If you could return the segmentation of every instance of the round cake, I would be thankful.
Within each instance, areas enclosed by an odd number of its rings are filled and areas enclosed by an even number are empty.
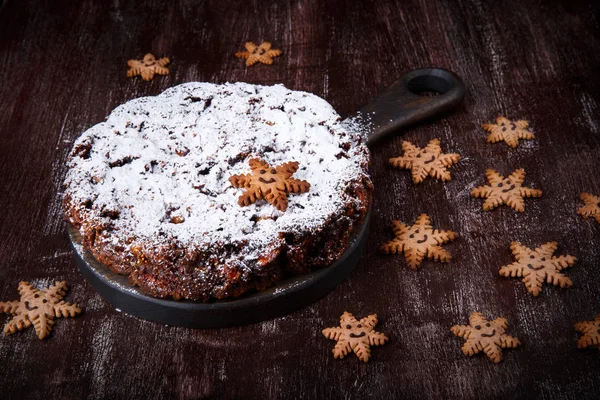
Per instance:
[[[261,86],[239,83],[231,84],[187,83],[169,89],[158,96],[134,99],[116,108],[105,121],[90,128],[76,141],[68,160],[68,170],[64,184],[64,208],[66,221],[78,228],[84,245],[98,261],[117,273],[129,275],[129,281],[154,297],[207,301],[238,296],[250,290],[263,290],[288,275],[328,266],[339,258],[347,248],[354,228],[362,222],[370,205],[372,186],[368,173],[369,154],[359,124],[343,121],[326,101],[312,94],[290,90],[281,85]],[[274,201],[268,185],[278,185],[282,195]]]

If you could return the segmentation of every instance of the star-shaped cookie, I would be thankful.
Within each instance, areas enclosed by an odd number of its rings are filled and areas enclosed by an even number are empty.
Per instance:
[[[479,186],[471,191],[471,196],[477,198],[485,198],[483,205],[483,210],[488,211],[492,210],[500,205],[505,204],[519,212],[523,212],[525,207],[524,202],[524,197],[541,197],[542,191],[538,189],[534,189],[522,186],[526,172],[522,169],[518,169],[505,178],[496,171],[492,169],[486,169],[486,176],[490,185]]]
[[[386,254],[399,254],[404,253],[404,255],[409,267],[414,270],[418,268],[425,257],[432,258],[439,261],[446,262],[451,259],[451,255],[440,246],[456,237],[456,233],[452,231],[437,230],[433,230],[431,224],[428,214],[421,214],[417,219],[415,223],[410,227],[401,222],[396,220],[392,221],[395,238],[381,246],[381,250]]]
[[[524,120],[512,121],[504,117],[500,116],[496,119],[496,124],[483,124],[482,128],[490,133],[487,139],[487,143],[496,143],[504,140],[511,148],[516,148],[519,144],[519,139],[530,140],[535,138],[534,134],[527,129],[529,125],[528,121]]]
[[[564,256],[553,256],[558,246],[556,242],[548,242],[533,250],[525,246],[518,242],[513,242],[510,247],[514,256],[517,261],[509,265],[503,266],[499,269],[499,274],[504,277],[522,277],[528,291],[535,296],[539,296],[544,281],[551,284],[566,288],[572,286],[572,281],[567,277],[559,272],[573,265],[577,261],[576,257],[568,255]]]
[[[63,281],[55,284],[44,290],[40,290],[34,287],[27,282],[20,282],[18,289],[21,297],[19,301],[0,302],[0,311],[14,316],[4,327],[4,333],[9,335],[29,327],[33,324],[38,337],[42,339],[48,336],[52,330],[54,323],[54,318],[66,317],[68,316],[73,317],[82,312],[81,308],[62,300],[66,293],[67,287],[67,283]]]
[[[580,198],[584,201],[585,205],[578,210],[578,214],[582,216],[586,219],[589,217],[593,217],[600,224],[600,197],[587,193],[581,193]]]
[[[576,331],[577,331],[583,334],[578,340],[578,348],[582,349],[589,347],[597,347],[600,351],[600,314],[597,314],[593,321],[585,321],[577,322],[574,327]]]
[[[240,206],[247,206],[259,200],[264,199],[276,207],[279,211],[286,211],[288,204],[287,195],[291,193],[304,193],[309,191],[310,185],[307,181],[290,178],[298,170],[299,166],[298,162],[288,162],[274,168],[264,161],[259,159],[251,159],[249,162],[252,172],[250,175],[246,174],[242,175],[234,175],[229,178],[230,183],[237,188],[242,188],[246,189],[237,201]]]
[[[275,49],[271,49],[271,42],[263,42],[258,46],[252,42],[246,42],[245,45],[246,51],[238,52],[234,55],[239,58],[246,59],[246,65],[251,66],[258,62],[269,65],[273,64],[273,58],[281,55],[282,54],[281,50]]]
[[[375,313],[358,321],[351,313],[344,312],[340,319],[340,327],[335,327],[327,328],[322,331],[323,335],[329,339],[336,340],[337,342],[333,350],[334,358],[342,358],[352,351],[354,352],[361,361],[368,362],[370,358],[370,346],[381,345],[388,341],[388,337],[382,333],[373,330],[378,321]]]
[[[398,168],[411,169],[413,182],[417,184],[423,181],[428,175],[444,181],[449,181],[451,178],[448,168],[459,161],[460,155],[455,153],[449,154],[442,153],[439,139],[432,139],[424,149],[414,145],[406,140],[402,142],[403,155],[399,157],[389,159],[389,163],[393,166]]]
[[[479,312],[473,312],[469,318],[469,325],[456,325],[451,327],[451,332],[455,335],[467,340],[461,348],[464,354],[468,356],[472,356],[482,351],[495,363],[501,362],[503,357],[502,352],[502,348],[514,348],[520,345],[520,341],[515,337],[504,334],[509,322],[504,318],[499,318],[489,321]]]
[[[166,75],[170,72],[165,66],[170,62],[170,58],[161,58],[157,60],[153,54],[149,53],[144,56],[142,61],[132,59],[128,61],[128,65],[130,68],[127,72],[127,77],[133,77],[141,75],[142,79],[146,81],[152,80],[155,74]]]

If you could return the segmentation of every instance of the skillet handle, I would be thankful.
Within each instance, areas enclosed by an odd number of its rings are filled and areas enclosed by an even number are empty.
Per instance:
[[[426,68],[411,71],[394,83],[356,113],[353,117],[360,116],[366,120],[370,128],[367,134],[367,144],[371,145],[381,138],[392,132],[432,117],[437,116],[451,110],[455,109],[464,97],[465,88],[462,79],[457,75],[447,70],[439,68]],[[429,97],[419,95],[423,91],[437,91],[440,95]]]

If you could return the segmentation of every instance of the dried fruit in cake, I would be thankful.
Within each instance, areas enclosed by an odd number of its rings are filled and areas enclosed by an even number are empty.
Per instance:
[[[450,253],[443,249],[441,245],[456,238],[456,233],[452,231],[434,230],[432,228],[429,216],[427,214],[423,214],[418,217],[416,221],[412,226],[408,226],[401,222],[396,220],[392,221],[395,238],[381,246],[381,250],[386,254],[404,254],[409,267],[414,270],[418,268],[425,257],[444,262],[448,262],[451,258]]]
[[[486,199],[483,204],[483,211],[490,211],[502,204],[506,204],[518,212],[523,212],[525,208],[524,198],[529,197],[539,197],[543,194],[541,190],[522,186],[525,176],[525,171],[522,169],[517,169],[506,178],[493,169],[486,169],[486,175],[489,185],[484,185],[473,189],[470,193],[472,197]]]
[[[580,198],[584,201],[585,205],[578,210],[578,214],[582,216],[586,219],[592,216],[600,224],[600,196],[596,196],[589,193],[581,193]]]
[[[170,61],[170,59],[165,57],[164,58],[156,59],[154,55],[148,52],[141,61],[132,59],[128,61],[129,70],[127,72],[127,76],[130,77],[141,76],[143,80],[148,81],[152,80],[155,74],[166,75],[170,72],[166,66]]]
[[[272,167],[264,161],[259,159],[251,159],[249,162],[252,174],[234,175],[228,178],[233,187],[245,189],[242,195],[237,199],[240,206],[247,206],[260,200],[264,199],[276,207],[279,211],[286,212],[288,205],[288,201],[287,196],[292,193],[305,193],[309,191],[310,185],[307,181],[290,178],[298,170],[299,166],[298,162],[287,162],[277,166]]]
[[[368,362],[370,358],[371,354],[370,346],[376,346],[385,344],[388,340],[388,337],[382,333],[375,331],[374,328],[378,322],[376,314],[372,314],[358,321],[350,312],[344,312],[340,318],[340,323],[339,327],[326,328],[322,332],[326,338],[337,341],[333,350],[334,358],[344,358],[349,352],[354,352],[361,361]]]
[[[4,313],[10,314],[14,317],[4,326],[4,333],[10,335],[29,327],[33,325],[39,338],[43,339],[49,335],[55,322],[53,319],[63,317],[73,317],[81,313],[82,309],[77,306],[66,302],[61,299],[65,296],[67,289],[67,285],[65,281],[55,283],[45,290],[37,289],[27,282],[20,282],[18,289],[20,294],[20,300],[16,301],[0,302],[0,310]]]
[[[281,50],[275,49],[271,49],[271,42],[263,42],[258,46],[252,42],[246,42],[245,45],[246,51],[238,52],[234,55],[237,57],[242,59],[246,59],[246,65],[251,66],[258,62],[269,65],[273,64],[273,58],[281,55],[282,54]]]
[[[567,255],[558,257],[553,255],[558,246],[556,242],[548,242],[533,250],[525,246],[518,242],[513,242],[511,245],[512,252],[517,261],[509,265],[503,266],[499,269],[499,274],[504,277],[522,277],[528,291],[537,297],[541,292],[544,281],[551,284],[565,288],[572,286],[572,280],[559,272],[573,265],[577,259],[573,256]]]
[[[265,289],[286,276],[328,266],[344,253],[357,226],[365,218],[371,199],[372,186],[368,173],[369,153],[363,138],[362,127],[351,120],[344,122],[326,101],[309,93],[290,90],[281,85],[264,86],[241,83],[219,85],[195,82],[176,86],[157,96],[134,99],[116,108],[105,121],[88,129],[75,143],[69,158],[64,188],[65,219],[80,231],[84,247],[101,263],[117,273],[129,275],[129,281],[146,293],[158,297],[206,301],[236,297],[248,291]],[[237,176],[233,183],[252,186],[252,191],[244,187],[246,206],[240,207],[238,198],[242,191],[232,186],[231,176]],[[285,213],[262,201],[255,203],[258,188]],[[263,178],[269,183],[260,182],[260,165],[265,166],[265,173],[279,169],[277,177]],[[248,175],[248,161],[253,159],[256,174]],[[283,194],[290,196],[286,209]],[[277,195],[267,190],[277,188]]]
[[[596,348],[600,350],[600,314],[597,314],[593,321],[581,321],[576,323],[574,327],[576,331],[580,332],[582,335],[578,340],[577,344],[578,348],[582,349],[592,347]]]
[[[529,125],[528,121],[522,120],[512,121],[504,117],[500,116],[496,119],[496,124],[483,124],[482,128],[490,133],[487,139],[487,143],[496,143],[502,141],[506,142],[511,148],[516,148],[519,144],[519,139],[526,140],[530,140],[535,138],[534,134],[527,129]]]
[[[515,337],[505,334],[505,331],[508,326],[508,321],[504,318],[499,318],[489,321],[480,312],[473,312],[469,318],[469,325],[456,325],[451,327],[451,331],[454,335],[462,338],[466,340],[461,349],[465,355],[472,356],[482,351],[495,363],[501,362],[503,357],[502,353],[502,349],[507,348],[514,348],[520,345],[520,341]]]
[[[403,155],[399,157],[389,159],[389,163],[393,166],[398,168],[411,169],[413,182],[417,184],[423,181],[428,175],[440,180],[445,181],[451,180],[450,172],[448,168],[459,161],[460,155],[455,153],[447,154],[442,152],[439,139],[432,139],[425,148],[421,148],[407,141],[402,142]]]

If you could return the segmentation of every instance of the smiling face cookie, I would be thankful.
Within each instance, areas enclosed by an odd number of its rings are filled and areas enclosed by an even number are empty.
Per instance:
[[[258,62],[269,65],[273,64],[273,58],[281,55],[281,50],[275,49],[271,49],[271,42],[263,42],[258,46],[252,42],[246,42],[245,45],[246,51],[235,53],[236,57],[246,59],[246,65],[251,66]]]
[[[469,318],[469,325],[465,326],[461,325],[456,325],[451,328],[451,332],[455,335],[467,339],[461,349],[465,355],[471,356],[483,351],[493,362],[497,363],[502,360],[502,348],[512,348],[517,347],[520,343],[516,337],[509,336],[504,333],[508,325],[508,321],[504,318],[498,318],[489,322],[480,312],[473,312]]]
[[[155,74],[163,75],[167,75],[169,71],[165,66],[170,62],[169,58],[164,58],[158,59],[152,54],[148,52],[141,61],[137,60],[129,60],[128,65],[130,68],[127,73],[128,77],[140,76],[147,81],[152,80]]]
[[[246,189],[242,195],[237,199],[240,206],[247,206],[254,203],[259,200],[264,199],[276,207],[279,211],[286,211],[288,204],[287,195],[291,193],[303,193],[308,192],[310,188],[310,184],[306,181],[294,179],[290,177],[298,170],[299,164],[296,162],[288,162],[274,168],[262,160],[252,158],[249,162],[252,172],[251,174],[238,175],[234,175],[229,178],[230,183],[237,188],[242,188]]]
[[[439,261],[446,262],[451,259],[451,255],[440,245],[454,239],[456,235],[454,231],[433,230],[431,224],[430,220],[427,214],[421,214],[412,226],[408,226],[399,221],[393,221],[393,229],[396,237],[392,240],[382,245],[381,250],[386,254],[404,254],[409,267],[414,270],[418,268],[425,257],[432,258]]]
[[[503,266],[499,269],[499,274],[504,277],[522,277],[528,291],[537,297],[541,292],[544,281],[565,288],[570,287],[573,281],[559,272],[564,269],[571,266],[576,262],[576,258],[569,255],[557,257],[553,255],[558,246],[556,242],[548,242],[533,250],[528,248],[517,242],[513,242],[511,245],[512,252],[517,261],[509,265]]]
[[[432,139],[425,148],[422,149],[407,141],[403,141],[402,148],[404,152],[403,156],[389,159],[389,163],[393,166],[398,168],[411,169],[413,182],[416,184],[422,182],[428,175],[444,181],[449,181],[451,178],[449,170],[447,168],[459,161],[461,155],[455,154],[444,154],[441,149],[439,139]]]
[[[518,212],[523,212],[525,207],[524,198],[529,197],[540,197],[543,191],[522,186],[526,172],[522,169],[516,170],[506,178],[501,175],[495,170],[489,169],[486,172],[486,176],[490,184],[477,187],[471,191],[471,196],[477,198],[485,198],[483,205],[483,210],[490,211],[502,204],[506,204]]]
[[[484,130],[491,132],[487,138],[487,143],[495,143],[504,141],[512,148],[518,147],[519,143],[519,139],[530,140],[535,138],[534,134],[527,129],[529,125],[528,121],[524,120],[513,121],[501,116],[496,119],[496,124],[483,124],[482,126]]]
[[[373,330],[378,321],[375,313],[358,321],[351,313],[344,312],[340,319],[340,327],[325,328],[322,332],[328,339],[336,340],[337,343],[333,350],[334,358],[342,358],[352,350],[360,360],[367,362],[370,357],[370,346],[375,345],[382,345],[389,339],[383,334]]]
[[[0,302],[0,310],[5,313],[12,314],[13,318],[4,326],[4,334],[13,334],[30,326],[33,324],[38,337],[42,339],[48,336],[52,330],[54,323],[54,318],[65,317],[69,316],[73,317],[82,311],[79,307],[65,302],[61,299],[65,296],[67,286],[65,281],[54,284],[45,290],[40,290],[25,282],[19,284],[20,301]]]

